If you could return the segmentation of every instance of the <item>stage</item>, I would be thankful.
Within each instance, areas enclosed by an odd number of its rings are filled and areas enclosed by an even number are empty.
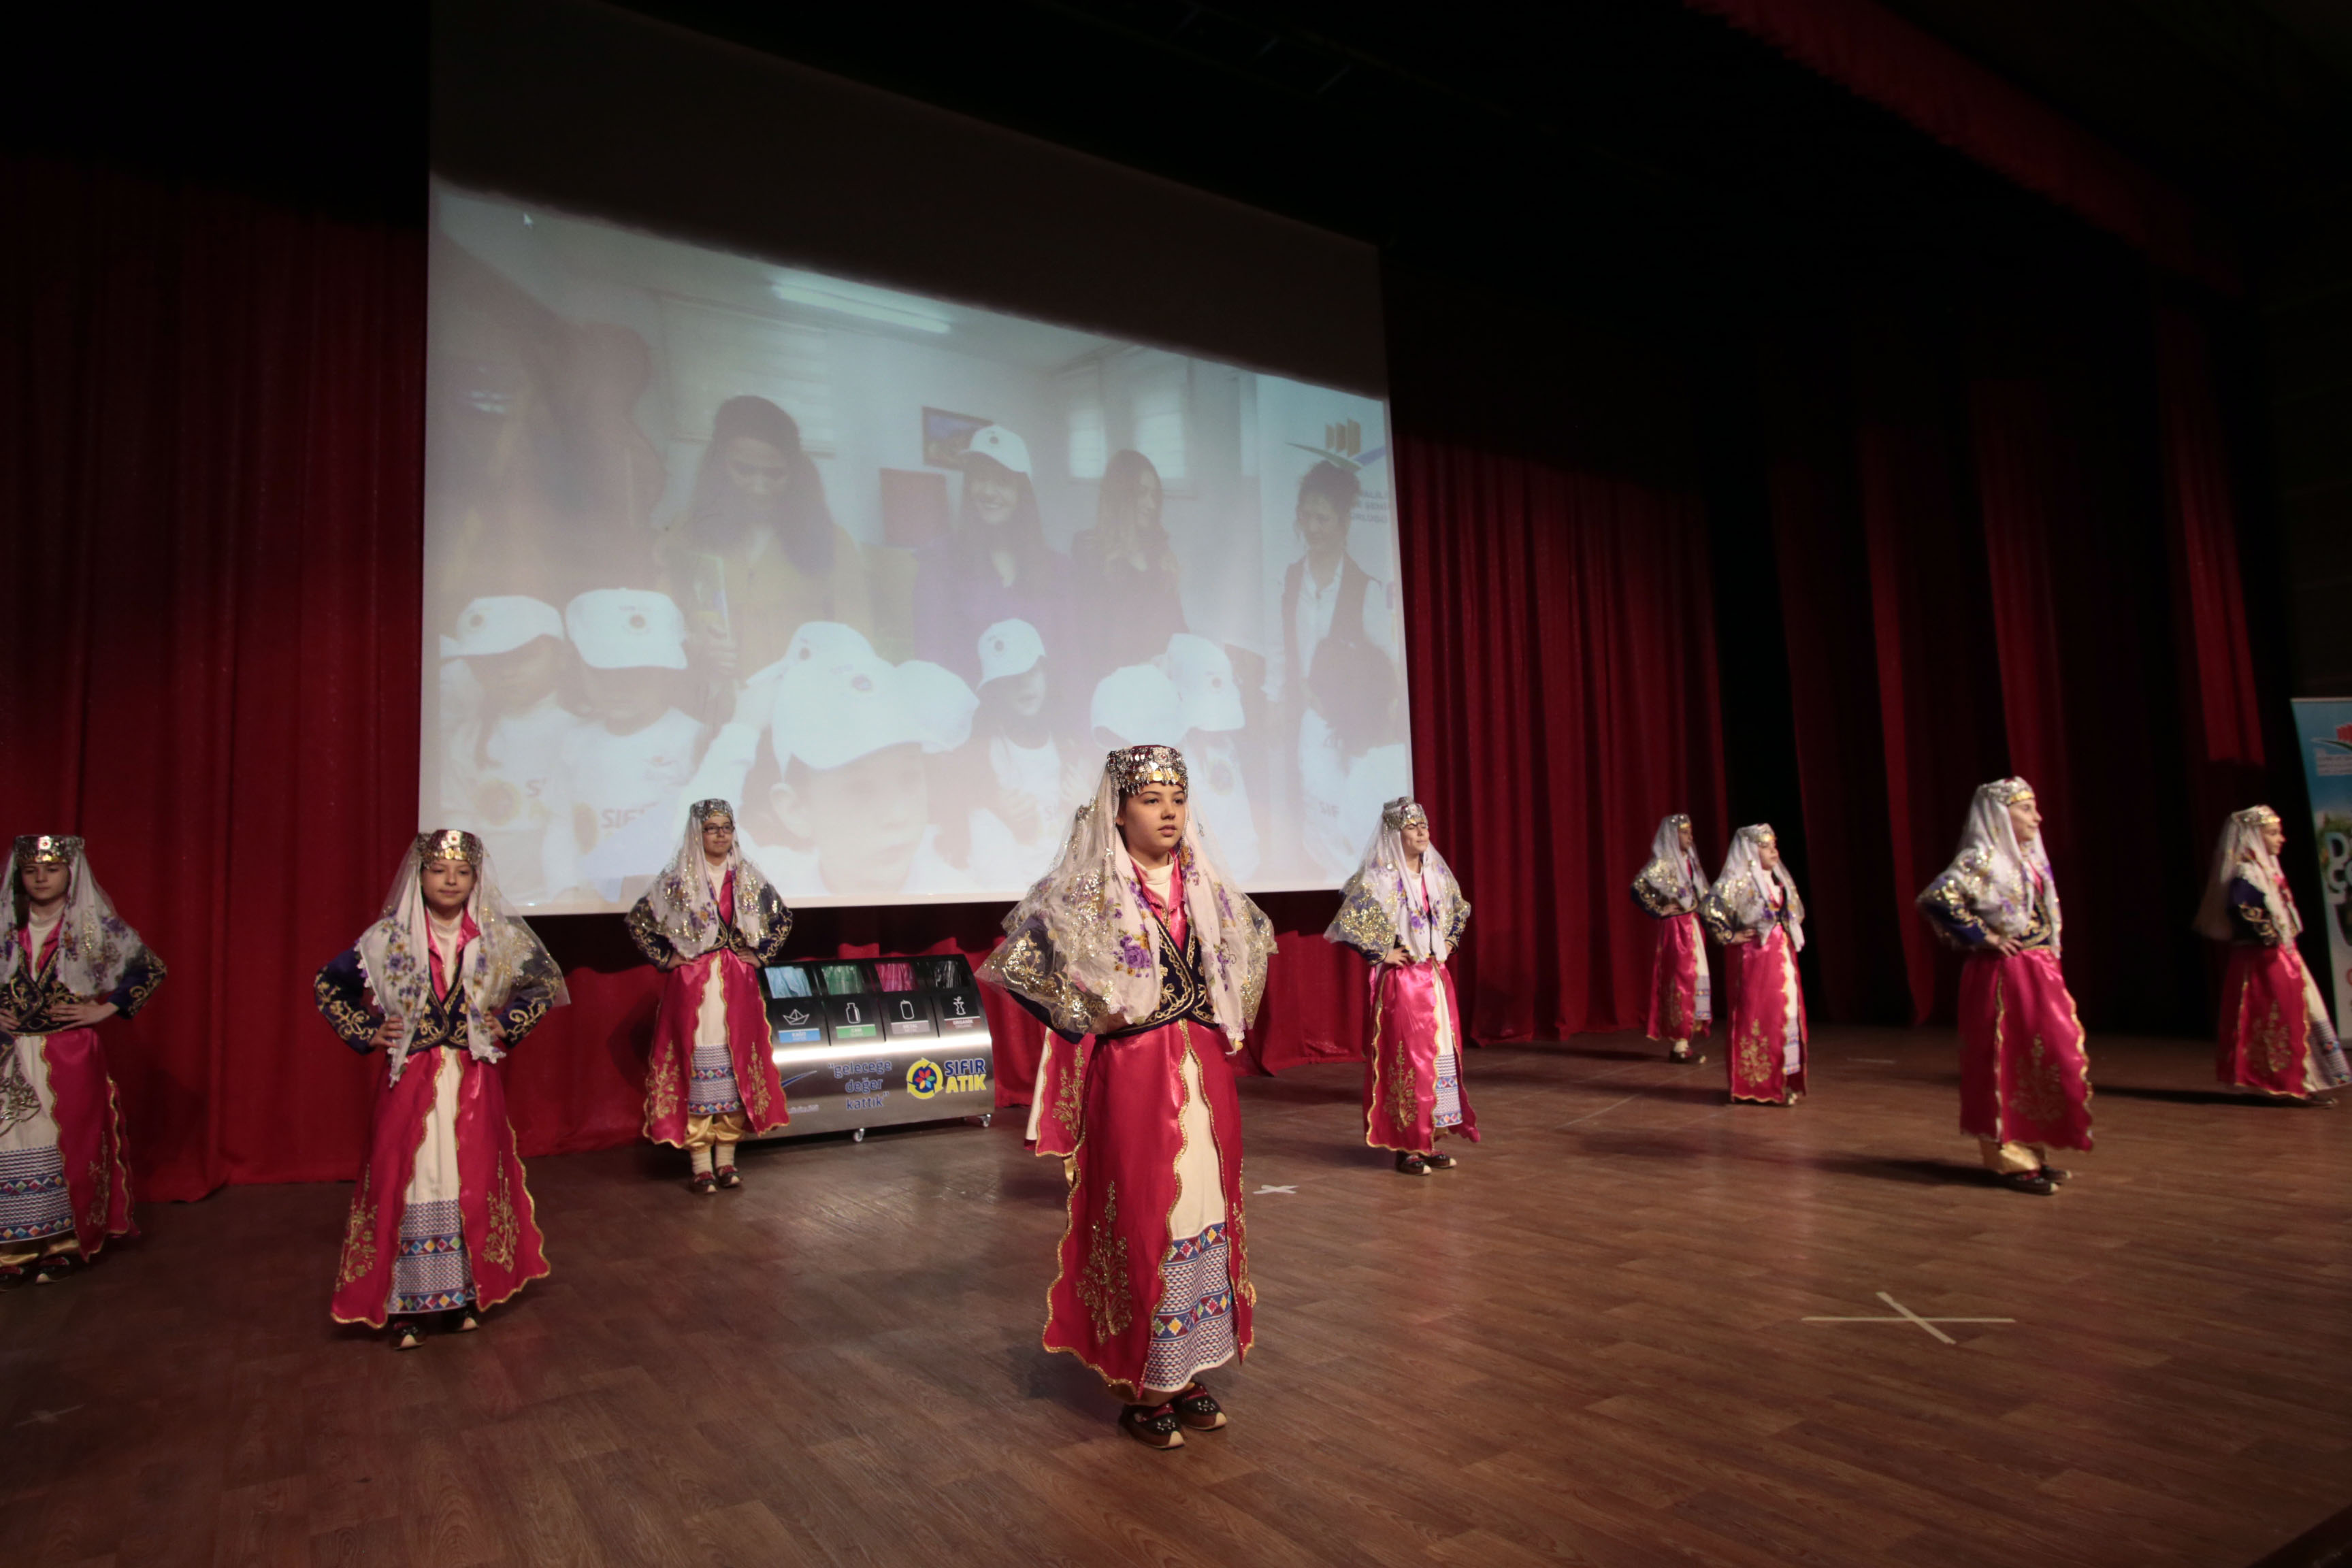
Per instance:
[[[1956,1043],[1948,1031],[1822,1030],[1810,1099],[1795,1110],[1725,1106],[1722,1059],[1678,1069],[1625,1034],[1473,1052],[1467,1083],[1487,1138],[1454,1172],[1410,1181],[1359,1142],[1357,1068],[1328,1065],[1242,1082],[1260,1348],[1244,1370],[1212,1376],[1234,1426],[1158,1455],[1121,1436],[1092,1377],[1037,1345],[1062,1210],[1059,1170],[1022,1153],[1016,1121],[749,1149],[741,1193],[688,1196],[680,1157],[640,1149],[534,1160],[530,1175],[555,1272],[470,1334],[404,1354],[325,1317],[348,1185],[232,1187],[200,1204],[142,1206],[144,1236],[68,1283],[0,1297],[0,1510],[13,1564],[1190,1563],[2250,1564],[2352,1500],[2352,1245],[2342,1198],[2352,1172],[2352,1114],[2240,1103],[2212,1090],[2210,1047],[2092,1037],[2098,1148],[2051,1199],[1994,1190],[1956,1128]]]

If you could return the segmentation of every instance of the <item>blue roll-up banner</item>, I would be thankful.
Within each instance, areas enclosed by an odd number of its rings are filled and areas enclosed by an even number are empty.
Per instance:
[[[2352,699],[2295,700],[2294,704],[2311,810],[2315,848],[2319,865],[2328,954],[2326,990],[2340,1038],[2352,1022]]]

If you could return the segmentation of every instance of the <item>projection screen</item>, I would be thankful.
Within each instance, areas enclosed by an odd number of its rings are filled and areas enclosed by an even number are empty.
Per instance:
[[[484,836],[513,901],[544,912],[623,910],[676,848],[688,803],[715,795],[735,802],[743,848],[794,905],[1012,900],[1050,864],[1111,746],[1163,742],[1187,755],[1193,806],[1231,867],[1253,890],[1339,887],[1389,798],[1410,788],[1387,406],[1379,400],[1102,335],[694,245],[436,182],[431,258],[421,827],[465,826]]]

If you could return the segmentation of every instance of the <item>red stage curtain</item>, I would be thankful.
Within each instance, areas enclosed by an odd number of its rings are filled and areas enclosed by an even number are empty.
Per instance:
[[[1979,290],[1962,311],[1943,301],[1858,300],[1846,316],[1804,322],[1762,363],[1758,415],[1770,439],[1769,478],[1807,834],[1813,948],[1825,1017],[1922,1019],[1950,1005],[1953,971],[1911,911],[1912,896],[1950,856],[1971,787],[2015,773],[2036,784],[2066,906],[2068,977],[2096,1026],[2176,1028],[2200,1012],[2187,923],[2218,802],[2259,771],[2200,749],[2212,732],[2241,752],[2258,744],[2223,450],[2207,378],[2184,371],[2152,396],[2164,325],[2094,268]]]
[[[1803,823],[1801,863],[1793,852],[1790,862],[1807,899],[1808,955],[1817,979],[1815,1006],[1825,1017],[1885,1017],[1899,1010],[1904,972],[1903,928],[1885,918],[1885,893],[1893,888],[1885,716],[1869,681],[1876,665],[1870,553],[1864,548],[1855,431],[1843,360],[1820,353],[1821,343],[1840,342],[1842,323],[1799,319],[1772,332],[1764,361],[1771,392],[1758,411],[1767,439],[1767,486],[1779,579],[1768,588],[1780,596]]]
[[[30,162],[0,161],[0,205],[13,219],[0,279],[9,353],[0,378],[0,471],[10,492],[0,569],[7,597],[8,708],[0,724],[0,821],[10,834],[54,829],[85,834],[98,879],[167,963],[172,975],[141,1018],[103,1031],[126,1106],[137,1191],[145,1197],[191,1198],[226,1181],[350,1176],[369,1111],[362,1075],[314,1014],[309,975],[375,914],[399,844],[415,829],[424,257],[421,234],[310,217],[237,196]]]
[[[1714,619],[1702,510],[1695,496],[1639,479],[1610,478],[1408,434],[1398,437],[1400,520],[1412,683],[1416,787],[1475,911],[1459,966],[1466,1031],[1478,1041],[1553,1037],[1637,1025],[1647,983],[1654,930],[1626,891],[1661,816],[1689,811],[1703,846],[1719,845],[1727,832],[1715,668]]]
[[[2192,306],[2168,296],[2156,306],[2158,391],[2164,449],[2165,508],[2179,641],[2178,659],[2186,706],[2191,792],[2199,820],[2214,822],[2263,793],[2265,759],[2238,553],[2236,513],[2223,422],[2215,393],[2209,328]]]
[[[1953,854],[1964,810],[1977,784],[1999,775],[2006,764],[1998,663],[1985,653],[1994,643],[1992,608],[1980,534],[1972,524],[1964,431],[1953,428],[1950,370],[1918,327],[1886,311],[1864,319],[1855,347],[1856,452],[1860,508],[1869,569],[1873,658],[1853,671],[1874,678],[1883,741],[1889,878],[1879,919],[1900,935],[1906,1005],[1870,1015],[1917,1023],[1955,1005],[1957,973],[1923,921],[1912,914],[1912,900]]]

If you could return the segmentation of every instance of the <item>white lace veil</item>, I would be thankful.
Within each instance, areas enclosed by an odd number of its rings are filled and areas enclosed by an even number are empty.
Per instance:
[[[1681,900],[1694,906],[1711,888],[1695,847],[1685,852],[1680,832],[1691,823],[1687,815],[1677,813],[1664,817],[1653,839],[1651,858],[1640,875],[1660,891],[1677,893]]]
[[[1753,929],[1764,923],[1767,907],[1762,889],[1767,879],[1777,880],[1784,898],[1793,947],[1801,951],[1804,945],[1803,924],[1806,910],[1784,859],[1767,871],[1761,861],[1760,851],[1767,840],[1777,843],[1777,836],[1769,824],[1756,824],[1738,828],[1711,893],[1714,898],[1732,914],[1740,929]]]
[[[9,855],[5,879],[8,899],[5,943],[0,943],[0,985],[13,978],[26,960],[19,931],[29,918],[18,881],[20,864],[65,855],[71,869],[58,934],[58,978],[76,997],[103,999],[119,988],[129,967],[144,947],[136,931],[121,919],[91,873],[84,843],[79,837],[42,835],[17,838]]]
[[[1965,885],[1972,881],[1969,864],[1972,858],[1982,863],[1985,888],[1974,913],[2002,936],[2018,938],[2032,928],[2032,879],[2039,872],[2050,920],[2053,947],[2059,943],[2063,925],[2058,894],[2043,837],[2038,834],[2030,845],[2020,846],[2010,813],[2011,804],[2032,796],[2032,788],[2024,779],[2012,777],[1981,784],[1975,793],[1954,864]]]
[[[2200,934],[2227,942],[2238,933],[2231,912],[2231,886],[2242,874],[2261,891],[2273,926],[2291,942],[2301,933],[2302,922],[2293,905],[2282,897],[2279,889],[2280,867],[2263,840],[2263,828],[2279,822],[2278,815],[2263,805],[2236,812],[2226,820],[2218,839],[2204,895],[2193,925]]]
[[[1024,943],[1007,941],[981,967],[982,977],[1041,1005],[1061,1024],[1071,1024],[1064,987],[1074,988],[1108,1011],[1137,1020],[1151,1015],[1161,994],[1159,926],[1144,912],[1136,869],[1116,822],[1121,801],[1118,764],[1132,752],[1160,752],[1182,765],[1170,747],[1142,747],[1110,753],[1093,801],[1078,807],[1057,862],[1005,918],[1004,930],[1013,939],[1032,929],[1043,936],[1047,968],[1040,973],[1016,959]],[[1178,850],[1189,937],[1198,942],[1213,1016],[1221,1029],[1238,1043],[1255,1018],[1275,942],[1271,922],[1226,872],[1198,812],[1192,812]]]
[[[551,1007],[570,1000],[562,971],[533,931],[501,898],[489,856],[474,834],[440,829],[418,837],[404,854],[379,919],[363,932],[356,945],[363,978],[385,1013],[413,1021],[422,1015],[433,994],[433,953],[421,881],[422,868],[434,858],[467,858],[474,864],[477,879],[464,912],[478,931],[462,955],[460,975],[470,1055],[488,1063],[500,1060],[506,1052],[488,1025],[518,989],[543,990]],[[388,1050],[392,1081],[399,1080],[408,1051],[407,1031]]]
[[[1425,813],[1407,796],[1385,803],[1380,826],[1367,847],[1358,870],[1343,890],[1341,908],[1326,934],[1330,941],[1347,942],[1349,931],[1385,924],[1390,940],[1402,946],[1415,963],[1444,959],[1447,932],[1457,931],[1469,911],[1454,875],[1433,843],[1423,851],[1422,879],[1412,877],[1402,840],[1403,824],[1416,817],[1425,825]],[[1430,913],[1422,914],[1418,893],[1424,879],[1430,898]]]
[[[733,806],[720,798],[697,801],[688,809],[683,838],[670,862],[656,876],[646,897],[656,927],[684,960],[691,960],[718,945],[720,922],[702,844],[704,824],[715,816],[734,822]],[[755,946],[766,939],[761,892],[768,885],[755,866],[741,854],[740,838],[730,853],[720,878],[730,872],[734,876],[732,921],[737,931]]]

